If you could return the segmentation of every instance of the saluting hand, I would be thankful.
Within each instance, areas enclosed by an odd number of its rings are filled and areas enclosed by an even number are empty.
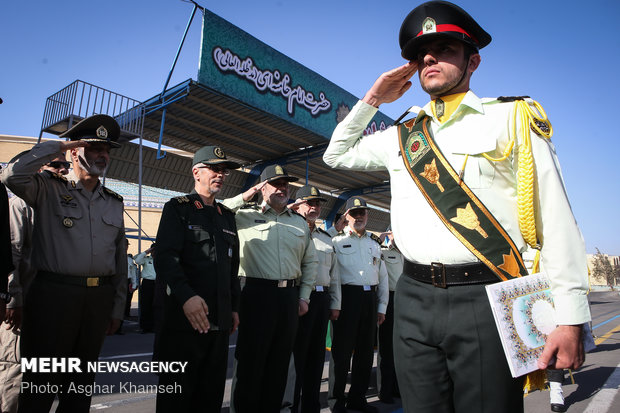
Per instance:
[[[262,189],[267,183],[267,181],[263,181],[253,186],[249,189],[244,192],[242,196],[242,197],[245,202],[249,202],[254,196],[254,195]]]
[[[62,152],[73,149],[81,147],[85,147],[89,146],[89,143],[85,141],[77,140],[79,141],[61,141],[60,145],[60,149]]]
[[[404,65],[384,73],[377,79],[371,88],[366,94],[362,100],[366,103],[376,107],[383,103],[389,103],[394,101],[401,97],[412,85],[410,78],[414,75],[417,70],[417,63],[413,62],[409,62]]]
[[[183,310],[192,327],[200,333],[207,333],[210,328],[210,325],[207,316],[209,313],[207,304],[200,296],[196,295],[188,299],[183,305]]]

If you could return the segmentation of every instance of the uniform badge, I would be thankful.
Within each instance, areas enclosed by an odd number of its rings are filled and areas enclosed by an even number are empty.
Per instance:
[[[318,192],[316,188],[312,187],[311,190],[311,195],[316,196],[318,196]]]
[[[405,147],[405,155],[410,165],[414,166],[420,158],[426,154],[430,150],[430,146],[422,132],[418,131],[410,134],[407,140]]]
[[[255,219],[254,222],[257,223],[266,223],[266,220],[262,219]]]
[[[213,152],[215,156],[221,159],[224,159],[225,157],[225,155],[223,151],[220,147],[216,147]]]
[[[67,194],[63,195],[61,195],[61,197],[64,201],[68,203],[70,201],[74,198],[73,197]]]
[[[197,209],[203,209],[203,205],[199,200],[195,200],[194,204]]]
[[[435,33],[437,31],[436,27],[436,23],[434,19],[430,17],[426,17],[422,24],[422,30],[423,34],[431,33]]]
[[[96,131],[96,136],[99,138],[104,138],[104,139],[108,137],[108,133],[107,129],[103,126],[100,126]]]
[[[359,199],[355,199],[354,202],[354,206],[362,206],[360,201]]]
[[[67,228],[71,228],[73,226],[73,222],[70,218],[66,217],[63,220],[63,225]]]
[[[227,234],[234,236],[236,236],[236,233],[227,229],[223,228],[222,231]]]
[[[275,173],[278,175],[284,175],[284,172],[281,166],[277,165],[275,167]]]

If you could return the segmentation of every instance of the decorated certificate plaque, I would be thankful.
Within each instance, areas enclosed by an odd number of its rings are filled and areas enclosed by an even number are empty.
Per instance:
[[[518,377],[538,369],[537,360],[543,351],[547,335],[551,333],[556,326],[554,319],[554,309],[548,279],[540,273],[527,276],[485,286],[507,360],[513,377]]]

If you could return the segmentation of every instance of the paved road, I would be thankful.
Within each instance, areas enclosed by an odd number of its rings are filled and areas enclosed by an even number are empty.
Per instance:
[[[563,388],[569,412],[603,413],[620,412],[620,398],[617,393],[620,386],[620,295],[616,292],[592,292],[589,297],[593,316],[593,331],[597,344],[597,349],[588,354],[585,365],[578,371],[572,373],[574,385],[568,375]],[[133,321],[126,321],[124,327],[125,334],[107,337],[101,356],[101,360],[136,361],[148,361],[151,357],[153,334],[138,334],[137,323]],[[149,392],[141,393],[138,386],[134,392],[93,395],[92,411],[105,411],[111,413],[150,413],[155,411],[155,395]],[[123,374],[106,373],[97,375],[96,384],[113,386],[117,391],[122,383],[130,383],[136,386],[157,384],[157,378],[154,374],[143,373]],[[549,393],[545,391],[537,391],[525,396],[525,412],[549,412]],[[368,392],[369,402],[383,413],[392,412],[402,412],[400,404],[386,405],[377,400],[377,389],[373,387]],[[327,383],[325,373],[321,395],[325,413],[329,412],[326,401]],[[232,336],[231,351],[229,355],[229,367],[232,367],[232,356],[236,337]],[[229,391],[226,392],[224,412],[228,412]]]

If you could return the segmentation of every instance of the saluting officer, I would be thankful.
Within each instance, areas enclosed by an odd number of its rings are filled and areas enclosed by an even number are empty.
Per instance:
[[[111,335],[118,327],[123,316],[127,285],[126,242],[124,226],[122,197],[102,185],[98,179],[108,169],[110,148],[119,146],[120,127],[112,117],[105,115],[94,115],[80,122],[63,134],[69,141],[51,141],[40,143],[8,165],[2,177],[3,183],[35,210],[32,261],[38,272],[25,297],[22,330],[22,357],[79,357],[84,373],[39,373],[25,372],[22,381],[35,385],[61,385],[67,390],[71,381],[77,386],[93,384],[94,374],[85,371],[86,361],[96,361],[106,332]],[[24,390],[19,398],[19,412],[40,412],[49,410],[56,395],[49,392],[37,393]],[[70,151],[76,180],[69,180],[60,174],[36,174],[40,167],[66,150]],[[59,393],[59,411],[88,412],[91,398],[86,392],[65,392]]]
[[[375,407],[368,405],[365,397],[369,384],[374,355],[374,345],[376,333],[376,326],[384,321],[388,299],[388,281],[386,269],[381,260],[380,239],[366,230],[368,218],[368,208],[366,202],[362,197],[350,197],[346,204],[346,219],[349,225],[343,229],[343,233],[332,239],[338,259],[342,299],[335,307],[341,309],[338,318],[333,323],[332,353],[334,377],[330,377],[330,391],[329,398],[334,412],[344,412],[348,409],[370,412],[378,411]],[[352,355],[353,359],[351,370],[351,386],[345,403],[345,388]]]
[[[235,413],[258,412],[273,412],[279,410],[286,384],[289,361],[293,348],[299,317],[307,312],[310,295],[314,286],[317,272],[317,260],[307,223],[300,215],[287,208],[290,192],[289,183],[298,179],[287,174],[283,167],[278,164],[267,166],[261,174],[261,183],[245,193],[223,202],[228,206],[237,210],[236,220],[240,241],[240,275],[246,278],[241,295],[239,335],[236,350],[237,367],[236,374],[236,386],[233,396]],[[264,201],[259,205],[250,205],[240,208],[259,188]]]
[[[377,381],[379,393],[379,399],[386,404],[390,404],[394,403],[393,396],[399,396],[399,391],[394,364],[393,345],[394,301],[394,295],[397,282],[403,271],[404,259],[400,251],[396,245],[391,231],[384,234],[388,241],[387,245],[382,244],[381,251],[381,255],[388,274],[389,294],[389,298],[385,316],[385,321],[378,327],[378,341],[379,347],[377,377]]]
[[[300,318],[294,350],[294,370],[290,371],[285,398],[289,396],[289,386],[293,387],[291,400],[282,401],[284,408],[289,407],[291,412],[316,413],[320,412],[320,388],[325,356],[325,342],[329,318],[338,319],[339,310],[335,308],[340,301],[340,283],[337,260],[330,234],[315,224],[321,213],[321,203],[326,202],[316,187],[309,185],[305,185],[297,190],[295,203],[292,208],[305,218],[308,224],[316,251],[319,264],[315,285],[311,294],[308,312]]]
[[[230,169],[236,169],[240,165],[227,159],[222,149],[217,146],[205,146],[194,154],[192,172],[195,184],[192,193],[172,199],[165,204],[158,230],[154,256],[157,275],[168,286],[164,302],[163,325],[156,344],[158,359],[164,361],[188,361],[185,373],[160,373],[159,385],[178,384],[182,386],[182,393],[166,392],[157,394],[157,412],[220,412],[225,388],[228,354],[229,336],[239,325],[239,241],[233,212],[215,200],[216,195],[220,192]]]

